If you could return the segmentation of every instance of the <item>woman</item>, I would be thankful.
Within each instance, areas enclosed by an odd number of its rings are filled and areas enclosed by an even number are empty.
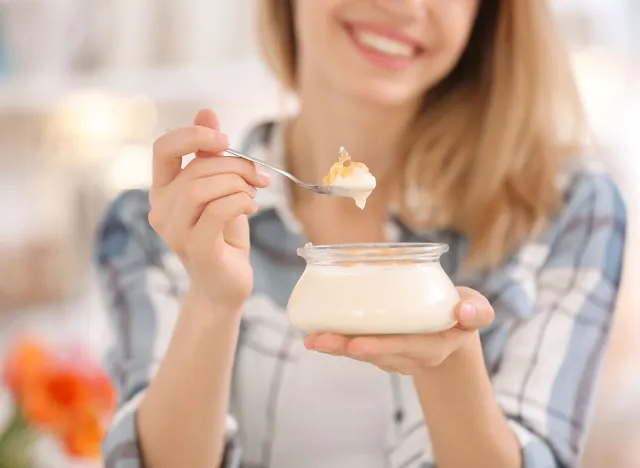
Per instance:
[[[608,177],[590,169],[578,158],[582,138],[579,101],[545,1],[471,0],[264,0],[260,4],[265,53],[284,84],[299,95],[300,111],[293,120],[258,125],[245,140],[244,150],[288,169],[304,181],[317,181],[327,172],[342,144],[376,176],[379,184],[362,212],[349,200],[314,195],[264,173],[247,161],[219,156],[229,143],[212,111],[200,111],[192,126],[171,131],[157,139],[154,149],[153,184],[149,193],[136,191],[123,194],[112,206],[101,229],[98,260],[117,333],[110,369],[120,391],[121,406],[104,446],[108,466],[325,468],[512,467],[565,467],[578,465],[621,276],[625,215],[619,192]],[[375,337],[301,336],[290,329],[282,309],[305,264],[294,250],[308,240],[316,244],[389,241],[444,241],[452,247],[442,264],[460,288],[462,302],[456,307],[459,327],[436,335]],[[192,153],[197,157],[181,170],[181,156]]]

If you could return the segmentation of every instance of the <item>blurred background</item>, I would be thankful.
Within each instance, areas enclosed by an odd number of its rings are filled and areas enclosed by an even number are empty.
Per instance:
[[[253,25],[253,0],[0,0],[0,291],[0,353],[17,333],[32,330],[59,342],[82,343],[92,355],[100,358],[110,338],[91,265],[91,250],[96,224],[109,200],[123,189],[148,186],[152,141],[165,130],[190,123],[196,111],[204,106],[215,109],[234,145],[254,120],[284,113],[287,101],[258,58]],[[624,284],[595,420],[583,467],[636,468],[640,466],[640,345],[636,339],[640,326],[640,311],[636,284],[640,281],[640,185],[636,182],[640,173],[640,0],[551,0],[569,48],[603,161],[608,165],[624,190],[631,220]],[[66,467],[74,464],[53,441],[37,444],[37,467]],[[0,404],[0,423],[6,419]]]

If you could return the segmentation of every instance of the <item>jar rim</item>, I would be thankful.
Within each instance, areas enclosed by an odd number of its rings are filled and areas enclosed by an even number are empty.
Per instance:
[[[389,243],[360,243],[325,245],[314,245],[308,244],[297,249],[297,254],[309,262],[354,262],[367,261],[371,262],[382,261],[413,261],[438,260],[440,256],[449,250],[448,244],[440,243],[398,242]]]

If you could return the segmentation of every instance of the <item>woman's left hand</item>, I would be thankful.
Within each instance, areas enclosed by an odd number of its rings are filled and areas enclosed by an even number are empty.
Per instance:
[[[415,375],[429,369],[441,365],[448,357],[464,347],[476,333],[478,329],[489,326],[494,318],[494,311],[488,300],[478,292],[468,288],[457,287],[462,301],[456,306],[457,325],[453,328],[439,333],[419,335],[384,335],[349,337],[333,334],[310,334],[305,339],[305,348],[328,354],[347,357],[372,364],[387,372],[396,372],[407,375]]]

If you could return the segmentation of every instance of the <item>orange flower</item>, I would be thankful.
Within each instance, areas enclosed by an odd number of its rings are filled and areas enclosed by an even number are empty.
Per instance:
[[[115,390],[107,375],[94,363],[87,359],[70,359],[61,353],[52,353],[36,341],[24,339],[15,345],[5,366],[4,379],[16,398],[26,419],[30,424],[53,433],[63,441],[70,455],[86,457],[93,457],[99,455],[100,443],[104,434],[103,423],[111,417],[116,403]]]
[[[73,421],[66,432],[63,441],[68,454],[75,457],[93,458],[100,455],[100,448],[101,442],[104,436],[104,431],[99,422],[94,416],[85,414]]]
[[[26,388],[30,387],[35,380],[37,380],[53,366],[53,358],[40,343],[33,339],[25,338],[16,343],[9,353],[3,369],[3,379],[5,383],[18,399],[20,399]]]
[[[100,371],[98,372],[94,372],[89,378],[90,391],[93,396],[94,403],[99,414],[111,415],[114,411],[117,403],[115,389],[112,382],[106,373]]]
[[[34,425],[55,430],[59,430],[67,425],[67,421],[79,412],[90,411],[93,404],[90,386],[86,380],[76,372],[60,369],[46,373],[23,395],[22,402],[23,411],[27,419]]]

